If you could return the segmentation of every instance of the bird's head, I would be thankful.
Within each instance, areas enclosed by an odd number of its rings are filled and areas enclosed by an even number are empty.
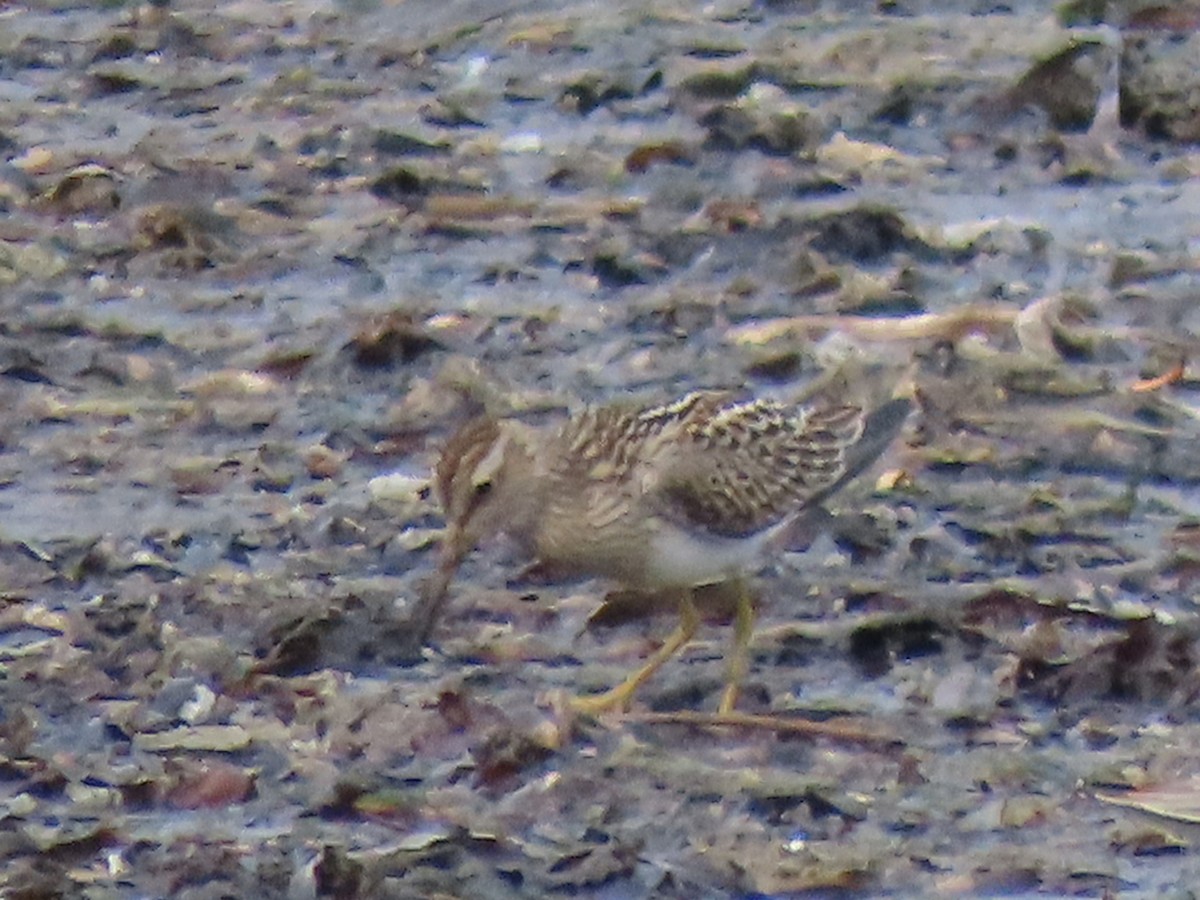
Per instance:
[[[517,511],[525,507],[521,496],[531,488],[527,477],[532,467],[532,456],[525,438],[527,425],[484,417],[468,422],[446,442],[435,470],[434,487],[446,519],[446,531],[443,539],[441,568],[453,572],[467,554],[482,541],[513,528]]]

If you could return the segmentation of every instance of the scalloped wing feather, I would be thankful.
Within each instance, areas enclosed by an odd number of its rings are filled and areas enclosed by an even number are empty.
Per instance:
[[[808,500],[839,480],[846,468],[846,452],[862,435],[864,418],[862,409],[856,406],[834,406],[796,411],[767,400],[723,406],[716,414],[688,424],[688,441],[681,445],[676,460],[665,468],[654,490],[653,501],[663,515],[684,526],[724,537],[744,537],[763,531],[800,511]]]

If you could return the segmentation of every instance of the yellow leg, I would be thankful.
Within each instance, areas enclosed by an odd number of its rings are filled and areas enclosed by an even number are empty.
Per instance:
[[[639,669],[618,685],[601,694],[572,698],[571,705],[576,712],[587,715],[596,715],[614,709],[626,710],[636,690],[669,659],[691,640],[699,625],[699,617],[693,602],[691,589],[680,594],[680,621],[678,626],[654,655]]]
[[[719,713],[724,714],[734,710],[741,684],[747,674],[749,646],[755,624],[756,614],[750,594],[744,581],[739,578],[734,585],[738,593],[733,643],[728,663],[727,681],[719,707]]]

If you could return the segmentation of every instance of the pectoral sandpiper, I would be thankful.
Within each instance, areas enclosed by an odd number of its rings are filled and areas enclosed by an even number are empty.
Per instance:
[[[656,653],[624,682],[604,693],[575,698],[575,709],[587,713],[627,707],[637,687],[691,639],[699,624],[692,591],[702,585],[733,581],[738,595],[733,648],[720,710],[732,710],[746,666],[755,610],[741,578],[775,534],[795,516],[821,500],[866,468],[889,444],[909,411],[909,400],[891,400],[868,415],[857,405],[821,404],[799,409],[764,400],[740,401],[726,392],[694,392],[671,404],[649,408],[617,405],[586,409],[556,428],[537,428],[513,419],[479,418],[467,424],[446,443],[435,471],[435,489],[447,519],[439,571],[442,595],[464,557],[482,541],[502,532],[512,537],[529,557],[557,572],[604,577],[634,589],[678,593],[680,624]]]

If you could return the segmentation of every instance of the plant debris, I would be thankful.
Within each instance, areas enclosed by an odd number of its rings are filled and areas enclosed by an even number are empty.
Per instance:
[[[611,897],[1147,895],[1196,882],[1200,545],[1195,202],[1196,10],[1158,4],[876,3],[627,4],[374,3],[26,4],[5,19],[0,206],[0,897]],[[582,403],[670,399],[694,388],[728,388],[787,400],[860,389],[879,400],[902,392],[914,411],[878,469],[783,532],[750,583],[759,616],[737,712],[718,716],[731,605],[721,585],[702,592],[703,629],[620,717],[576,718],[565,698],[610,687],[661,645],[675,613],[668,601],[514,566],[511,546],[480,547],[451,587],[437,568],[442,525],[428,472],[447,433],[479,412],[550,423]]]

